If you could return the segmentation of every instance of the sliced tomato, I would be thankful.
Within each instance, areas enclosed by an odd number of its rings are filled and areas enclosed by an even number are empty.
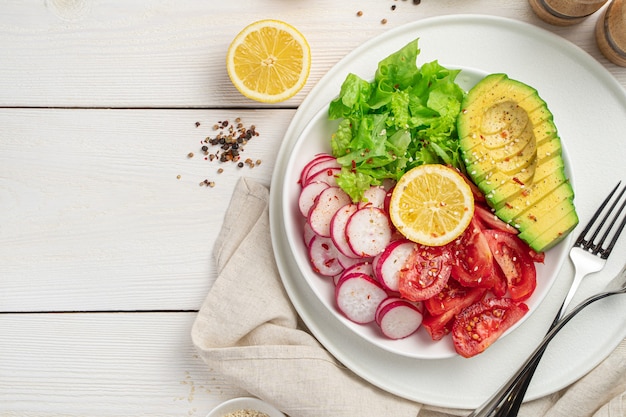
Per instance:
[[[464,308],[479,300],[486,291],[484,288],[472,288],[463,286],[455,280],[449,280],[444,289],[434,296],[424,301],[424,305],[430,314],[434,316],[443,314],[452,310],[455,316]]]
[[[530,297],[536,288],[536,269],[532,258],[525,243],[520,240],[516,235],[500,231],[486,230],[484,232],[494,257],[497,263],[506,277],[507,287],[511,297],[515,301],[523,301]]]
[[[411,254],[406,263],[407,266],[400,271],[399,276],[399,291],[402,297],[412,301],[423,301],[439,293],[445,286],[449,279],[452,267],[452,257],[449,248],[445,246],[433,247],[429,246],[417,245],[415,250]]]
[[[455,315],[451,313],[445,313],[440,315],[434,316],[429,313],[424,315],[421,325],[426,329],[433,341],[437,341],[440,340],[451,332],[452,328],[452,325],[454,321]]]
[[[500,297],[504,297],[507,292],[507,280],[499,265],[496,263],[494,263],[494,273],[491,279],[494,285],[491,288],[495,296]]]
[[[488,298],[471,305],[458,314],[452,326],[452,337],[455,349],[459,355],[468,358],[476,355],[482,352],[494,342],[508,329],[524,316],[528,311],[528,306],[523,303],[516,303],[508,298]]]
[[[456,315],[465,308],[481,299],[487,290],[486,288],[472,288],[464,287],[454,280],[451,279],[442,291],[424,302],[428,314],[423,318],[422,324],[433,340],[439,340],[450,332],[452,323]]]
[[[545,253],[543,252],[537,252],[535,251],[526,244],[524,243],[527,248],[529,254],[533,261],[537,263],[544,263],[545,259]]]
[[[488,241],[480,227],[477,219],[473,218],[470,224],[461,237],[451,243],[455,260],[452,269],[452,276],[464,286],[491,288],[494,284],[492,279],[494,263],[493,256]]]
[[[485,229],[490,229],[499,230],[510,233],[514,234],[518,234],[519,232],[516,228],[509,224],[503,221],[494,214],[488,206],[484,206],[476,203],[475,208],[475,217],[477,217],[484,226]]]

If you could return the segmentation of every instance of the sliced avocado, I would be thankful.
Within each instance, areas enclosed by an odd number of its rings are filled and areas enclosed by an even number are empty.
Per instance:
[[[542,233],[529,242],[529,246],[535,250],[541,249],[541,251],[546,251],[558,243],[568,234],[573,230],[578,223],[578,217],[573,204],[571,210],[567,213],[565,208],[561,213],[562,217]],[[528,233],[523,235],[519,235],[524,241],[532,239]]]
[[[574,193],[564,170],[560,139],[550,111],[535,89],[523,83],[509,78],[504,74],[491,74],[475,85],[466,95],[457,124],[462,155],[468,175],[485,195],[488,203],[502,220],[511,224],[520,230],[519,236],[537,251],[542,251],[554,245],[576,226],[578,220],[573,203]]]
[[[522,195],[519,196],[496,211],[496,215],[505,221],[517,228],[522,229],[528,233],[533,234],[535,230],[541,231],[546,229],[554,223],[553,213],[572,207],[571,202],[574,194],[569,182],[562,182],[554,189],[545,189],[546,191],[542,197],[538,195],[533,198],[534,203],[530,203],[531,200]]]
[[[563,170],[562,158],[559,156],[543,161],[533,170],[528,169],[520,172],[516,175],[512,176],[508,173],[504,173],[500,171],[490,177],[491,184],[480,184],[479,187],[485,194],[487,200],[493,208],[498,209],[511,200],[522,194],[527,195],[542,184],[541,187],[545,189],[552,183],[555,189],[560,182],[564,182],[566,179]]]

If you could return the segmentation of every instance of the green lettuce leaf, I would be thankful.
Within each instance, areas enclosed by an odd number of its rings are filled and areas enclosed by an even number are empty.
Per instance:
[[[342,84],[339,95],[329,104],[329,119],[340,119],[339,127],[330,140],[332,152],[343,167],[337,183],[356,201],[360,201],[364,192],[372,185],[379,185],[386,179],[398,180],[407,170],[422,164],[441,163],[463,168],[460,159],[456,121],[465,93],[454,81],[460,70],[447,69],[435,61],[417,65],[417,58],[419,54],[418,39],[416,39],[379,62],[373,81],[369,82],[354,74],[349,74]]]

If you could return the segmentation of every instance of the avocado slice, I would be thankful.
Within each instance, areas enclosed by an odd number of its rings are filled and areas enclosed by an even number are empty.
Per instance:
[[[574,204],[574,192],[565,173],[560,139],[550,111],[535,89],[504,74],[491,74],[481,80],[466,94],[457,123],[462,157],[469,177],[485,195],[488,204],[492,207],[499,218],[519,229],[520,238],[538,252],[545,251],[557,243],[579,223]]]

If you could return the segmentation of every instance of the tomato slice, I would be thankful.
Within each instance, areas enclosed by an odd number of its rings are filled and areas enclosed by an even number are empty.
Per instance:
[[[399,274],[399,291],[402,297],[412,301],[423,301],[439,293],[445,286],[449,279],[452,267],[452,259],[450,251],[447,245],[437,247],[417,245],[415,250],[411,254],[406,262],[407,267],[402,269]]]
[[[504,274],[506,278],[507,285],[511,298],[515,301],[522,301],[528,299],[532,294],[536,287],[536,270],[533,259],[526,245],[515,235],[501,231],[485,230],[484,233],[493,254],[494,258]]]
[[[488,241],[480,227],[478,220],[474,217],[470,224],[461,237],[452,243],[455,260],[452,269],[452,276],[464,286],[491,288],[494,284],[492,277],[494,270],[494,263],[493,256]]]
[[[498,218],[488,207],[480,205],[475,205],[475,217],[477,217],[484,226],[485,229],[491,229],[498,230],[514,234],[518,234],[519,232],[516,228]]]
[[[486,288],[472,288],[463,286],[455,280],[449,280],[444,289],[434,296],[424,301],[424,305],[430,314],[434,316],[443,314],[452,310],[455,316],[464,308],[479,300],[486,291]]]
[[[522,302],[518,304],[508,298],[488,298],[471,305],[458,314],[452,326],[452,337],[455,349],[459,355],[468,358],[476,355],[482,352],[528,312],[528,306]]]
[[[455,316],[452,312],[448,312],[443,314],[434,316],[428,313],[424,315],[421,325],[426,329],[430,336],[433,341],[437,341],[440,340],[451,332]]]
[[[464,287],[456,281],[451,279],[441,292],[425,301],[424,304],[428,313],[423,319],[422,324],[433,340],[439,340],[450,332],[452,323],[455,316],[465,308],[481,299],[488,289],[479,287],[473,288]]]

